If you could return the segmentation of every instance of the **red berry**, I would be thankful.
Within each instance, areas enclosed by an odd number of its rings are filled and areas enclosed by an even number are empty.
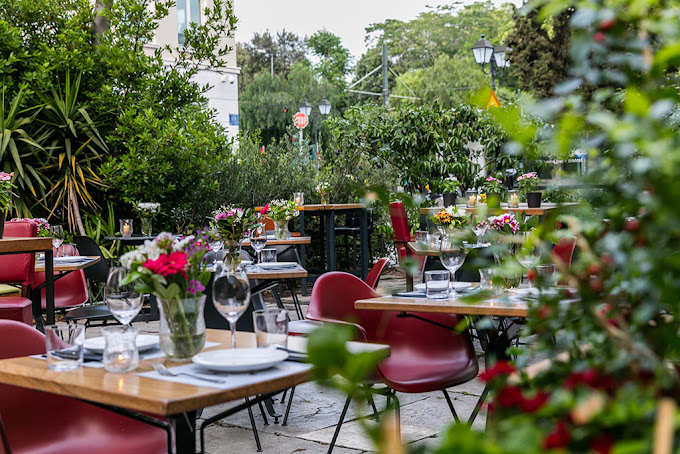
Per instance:
[[[615,25],[617,21],[615,18],[613,19],[605,20],[600,24],[599,29],[601,31],[605,31],[609,29]]]
[[[536,277],[536,273],[534,269],[529,269],[527,272],[527,277],[530,282],[535,282]]]
[[[596,42],[603,42],[605,39],[605,34],[599,31],[595,33],[593,37]]]
[[[592,290],[596,292],[601,292],[603,289],[603,284],[601,279],[599,278],[591,278],[589,282],[589,284]]]
[[[538,314],[541,319],[545,319],[549,317],[551,315],[552,311],[550,307],[546,306],[541,306],[538,310]]]
[[[627,218],[624,224],[624,229],[629,232],[634,232],[638,231],[640,227],[640,223],[638,219],[633,217],[628,217],[630,218]]]
[[[604,253],[603,255],[602,253],[601,259],[604,264],[608,266],[612,266],[613,262],[613,258],[610,254],[606,253]]]
[[[590,264],[588,268],[588,271],[590,275],[596,275],[600,274],[601,270],[601,266],[598,262],[594,262]]]

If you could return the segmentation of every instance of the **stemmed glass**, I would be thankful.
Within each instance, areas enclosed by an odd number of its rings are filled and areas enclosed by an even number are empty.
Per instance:
[[[223,245],[222,241],[220,240],[218,236],[213,236],[210,241],[209,245],[213,253],[214,253],[213,264],[214,266],[217,262],[217,253],[222,249]]]
[[[253,230],[250,237],[250,241],[251,247],[255,250],[256,254],[257,264],[261,263],[261,252],[265,247],[267,243],[267,238],[265,229],[264,225],[260,224],[257,228]]]
[[[218,312],[229,322],[231,333],[231,348],[235,348],[236,334],[236,322],[248,307],[250,300],[250,285],[246,273],[242,270],[230,271],[224,266],[215,278],[213,284],[213,303]]]
[[[541,252],[539,248],[531,244],[526,244],[521,247],[516,255],[517,260],[522,266],[528,270],[534,268],[541,263]],[[531,288],[532,286],[531,280],[528,280],[528,287]]]
[[[476,216],[472,216],[471,223],[473,226],[473,232],[477,238],[477,242],[475,247],[481,247],[487,245],[481,241],[482,237],[485,235],[487,228],[486,226],[482,224],[480,225],[479,219],[476,218]]]
[[[441,238],[439,257],[442,264],[450,273],[452,282],[451,288],[451,292],[454,297],[456,293],[455,288],[455,273],[464,263],[466,256],[466,251],[461,240],[453,235],[446,235]]]
[[[54,248],[57,249],[57,258],[59,255],[59,248],[63,242],[65,237],[64,231],[62,225],[53,225],[51,228],[52,243]]]
[[[110,269],[104,291],[104,299],[112,315],[123,325],[127,327],[131,321],[135,318],[142,308],[144,294],[135,290],[134,283],[124,283],[129,271],[122,267],[114,267]]]

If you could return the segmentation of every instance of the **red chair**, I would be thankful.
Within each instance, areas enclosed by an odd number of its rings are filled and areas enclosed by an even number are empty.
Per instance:
[[[134,454],[172,453],[169,424],[163,422],[165,430],[71,398],[8,385],[0,385],[0,443],[4,432],[7,442],[6,451],[15,454],[61,454],[96,453],[103,454]],[[44,335],[32,328],[14,321],[0,320],[0,359],[45,353]]]
[[[0,297],[0,319],[16,320],[31,326],[33,320],[30,296],[31,290],[34,284],[35,271],[35,253],[22,254],[0,255],[0,283],[7,284],[21,284],[21,297]],[[17,221],[4,223],[4,237],[37,237],[37,225],[29,221]]]
[[[408,247],[408,242],[414,241],[411,232],[406,211],[402,201],[396,201],[389,204],[389,210],[391,222],[394,233],[393,240],[399,260],[402,261],[412,256],[410,249]],[[406,272],[406,279],[407,291],[413,291],[413,276]],[[418,258],[420,268],[422,269],[425,257],[420,255]]]
[[[468,335],[454,332],[453,327],[457,327],[462,317],[455,315],[414,313],[435,323],[452,328],[448,329],[412,318],[399,318],[397,312],[366,310],[358,310],[353,306],[356,300],[381,296],[354,275],[340,272],[331,272],[321,276],[314,284],[307,314],[308,319],[352,326],[356,332],[356,340],[387,344],[391,347],[391,355],[377,365],[377,371],[382,381],[393,391],[409,393],[421,393],[442,390],[455,420],[460,422],[446,389],[469,381],[477,376],[478,364],[472,341]],[[328,452],[332,451],[351,400],[351,394],[346,402]],[[480,407],[485,392],[477,405],[476,410]]]
[[[378,283],[383,270],[387,264],[389,260],[386,258],[380,258],[376,263],[371,269],[366,277],[365,282],[368,286],[374,289],[377,288]]]
[[[571,265],[572,259],[576,244],[576,237],[572,236],[564,236],[556,243],[552,252],[554,262],[555,261],[566,266],[568,269]]]
[[[89,292],[85,275],[83,270],[78,270],[70,272],[64,276],[54,281],[54,298],[56,310],[65,310],[82,306],[89,300]],[[79,255],[77,249],[71,245],[64,245],[59,248],[60,254],[65,254],[75,256]],[[34,286],[37,287],[43,284],[45,280],[45,272],[36,272]],[[44,311],[46,308],[46,288],[41,288],[41,306]],[[54,250],[55,258],[58,250]]]

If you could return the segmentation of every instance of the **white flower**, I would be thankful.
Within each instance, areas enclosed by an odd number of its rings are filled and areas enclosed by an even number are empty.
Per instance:
[[[173,245],[173,250],[176,251],[184,251],[184,249],[196,238],[192,235],[190,235],[180,240],[176,241]]]
[[[141,212],[145,213],[146,214],[156,214],[158,211],[160,207],[160,203],[146,202],[140,202],[136,204],[137,209]]]
[[[453,217],[461,218],[466,216],[467,215],[466,210],[460,207],[454,206],[450,206],[445,208],[446,212]]]
[[[133,250],[124,254],[120,257],[120,261],[123,266],[127,269],[131,269],[133,262],[139,262],[141,263],[146,261],[147,257],[141,249],[142,248],[140,248]]]

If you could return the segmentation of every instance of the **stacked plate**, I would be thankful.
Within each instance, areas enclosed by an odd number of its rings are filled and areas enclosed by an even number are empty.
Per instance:
[[[224,372],[250,372],[262,370],[272,367],[284,361],[288,358],[288,353],[282,350],[266,348],[237,348],[235,349],[225,349],[206,351],[200,353],[194,356],[191,360],[197,365],[210,370]]]

